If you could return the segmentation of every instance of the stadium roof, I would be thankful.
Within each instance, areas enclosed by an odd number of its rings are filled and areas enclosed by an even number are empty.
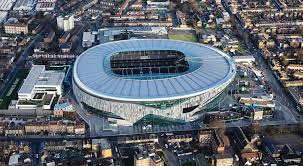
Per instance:
[[[125,40],[107,43],[96,46],[86,51],[76,60],[74,70],[74,81],[77,85],[80,88],[91,95],[102,98],[123,101],[147,101],[157,101],[181,99],[196,96],[218,87],[219,87],[224,83],[231,80],[235,76],[236,70],[235,66],[231,58],[221,51],[212,47],[196,43],[187,42],[163,39],[141,39],[137,40]],[[193,64],[197,63],[201,64],[193,70],[170,77],[160,77],[156,79],[140,79],[140,77],[134,78],[125,77],[111,73],[109,69],[110,65],[108,60],[113,53],[127,51],[142,51],[145,50],[174,50],[182,52],[186,57],[187,60]]]

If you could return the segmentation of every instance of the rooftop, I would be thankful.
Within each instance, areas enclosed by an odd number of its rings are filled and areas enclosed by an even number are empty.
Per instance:
[[[31,93],[35,86],[50,86],[61,85],[63,81],[65,74],[64,72],[56,71],[49,71],[45,70],[45,66],[43,65],[34,65],[31,69],[28,75],[20,89],[18,93]]]
[[[150,101],[173,100],[196,96],[215,88],[219,87],[223,84],[232,80],[236,71],[235,66],[230,57],[221,51],[212,47],[196,43],[187,42],[163,39],[143,39],[137,40],[126,40],[102,44],[87,50],[76,61],[74,69],[74,80],[77,86],[88,93],[103,98],[107,98],[115,100],[140,101]],[[133,77],[125,77],[116,75],[111,71],[110,62],[110,58],[114,53],[132,51],[141,51],[144,50],[148,51],[160,50],[175,50],[183,53],[189,62],[190,69],[182,74],[178,73],[172,75],[160,73],[150,74],[145,77],[144,75]]]

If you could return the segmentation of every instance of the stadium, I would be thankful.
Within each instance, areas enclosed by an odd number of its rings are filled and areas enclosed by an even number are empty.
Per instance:
[[[147,117],[154,116],[169,120],[183,121],[185,122],[194,120],[199,117],[199,113],[203,107],[220,95],[233,79],[236,73],[235,65],[230,57],[223,52],[215,48],[197,43],[188,42],[163,39],[136,39],[132,40],[124,40],[107,43],[96,46],[87,50],[78,57],[75,63],[73,75],[73,92],[77,100],[83,107],[88,108],[106,116],[124,121],[131,125]]]

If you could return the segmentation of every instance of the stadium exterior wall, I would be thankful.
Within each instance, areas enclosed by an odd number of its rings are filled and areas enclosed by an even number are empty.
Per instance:
[[[73,92],[78,102],[83,102],[92,107],[100,110],[112,113],[119,116],[128,122],[132,125],[133,124],[145,116],[151,114],[157,115],[169,118],[180,119],[186,121],[190,121],[194,120],[199,117],[193,115],[200,110],[200,108],[210,102],[222,92],[229,84],[233,80],[231,79],[223,84],[204,93],[200,95],[186,99],[186,100],[174,106],[164,109],[145,106],[136,103],[130,102],[109,100],[100,98],[87,93],[83,90],[73,81]],[[183,113],[183,109],[190,107],[198,105],[201,105],[192,111],[187,113]]]

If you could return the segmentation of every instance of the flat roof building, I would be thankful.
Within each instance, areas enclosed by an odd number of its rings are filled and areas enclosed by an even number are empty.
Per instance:
[[[255,62],[255,58],[254,57],[249,55],[250,56],[233,56],[233,61],[234,59],[235,63],[238,63],[251,64],[254,62]]]
[[[4,24],[4,27],[5,33],[10,34],[28,34],[29,30],[28,32],[28,25],[27,23],[15,22],[8,22]]]
[[[34,65],[31,69],[27,77],[24,81],[18,93],[18,104],[16,105],[30,105],[28,101],[32,101],[31,102],[32,105],[36,105],[36,102],[41,100],[48,99],[48,105],[50,105],[52,100],[56,96],[61,96],[62,92],[62,85],[65,75],[65,73],[61,71],[46,70],[44,65]]]
[[[1,0],[0,3],[0,11],[9,11],[12,7],[15,1],[16,0]]]
[[[13,10],[18,11],[28,11],[32,10],[35,4],[35,1],[33,0],[17,0],[15,5],[13,9]]]

